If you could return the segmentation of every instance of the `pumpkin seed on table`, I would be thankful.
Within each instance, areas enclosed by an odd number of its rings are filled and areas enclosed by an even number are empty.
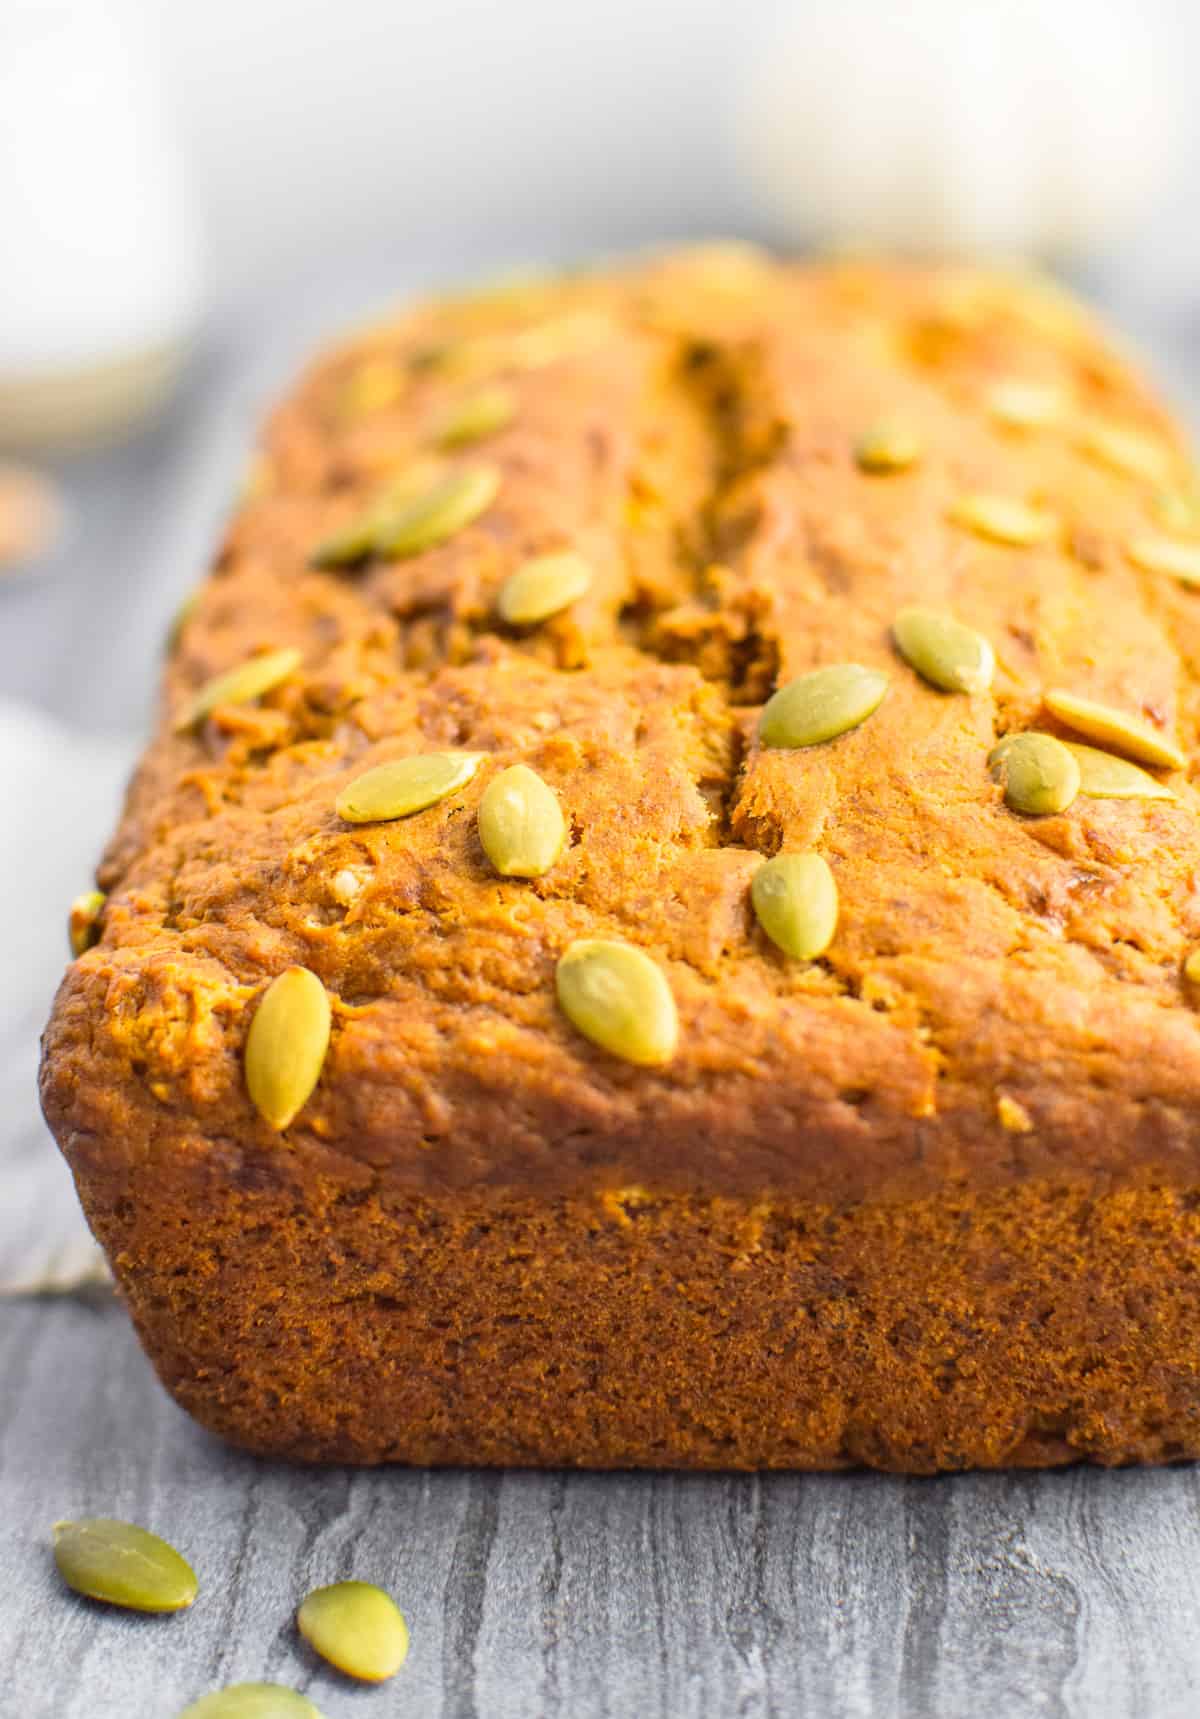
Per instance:
[[[988,755],[988,765],[994,780],[1002,785],[1006,802],[1012,810],[1028,815],[1040,816],[1061,813],[1071,805],[1079,791],[1081,778],[1080,766],[1067,745],[1050,735],[1033,730],[1005,737]]]
[[[478,519],[491,505],[499,492],[502,477],[494,467],[483,466],[446,475],[403,506],[376,531],[374,547],[380,555],[397,559],[407,558],[444,543]]]
[[[469,782],[475,774],[484,754],[464,751],[448,751],[417,754],[383,763],[368,770],[354,779],[336,799],[336,812],[344,821],[357,824],[386,821],[408,816],[432,806]]]
[[[780,854],[765,862],[755,873],[751,885],[751,899],[758,922],[768,937],[785,953],[797,959],[812,960],[824,953],[835,935],[838,913],[838,899],[835,879],[824,857],[814,852]]]
[[[297,1692],[280,1685],[254,1682],[231,1685],[201,1697],[184,1710],[178,1719],[322,1719],[320,1712],[311,1701]]]
[[[759,723],[759,735],[765,746],[794,749],[825,743],[859,726],[877,709],[887,691],[888,677],[882,672],[852,663],[831,665],[800,676],[776,691],[763,708]]]
[[[1127,759],[1082,743],[1066,741],[1066,745],[1079,764],[1081,777],[1080,794],[1090,798],[1175,800],[1175,796],[1170,788]]]
[[[1183,975],[1190,983],[1200,986],[1200,948],[1190,951],[1183,964]]]
[[[859,438],[855,447],[855,457],[860,469],[873,475],[884,475],[906,470],[919,460],[923,451],[920,439],[915,432],[898,422],[883,422],[872,427]]]
[[[511,390],[499,384],[480,390],[449,409],[439,422],[434,438],[440,447],[450,449],[466,446],[499,432],[511,424],[516,414],[516,402]]]
[[[56,1523],[53,1530],[55,1563],[66,1584],[82,1595],[122,1608],[150,1613],[168,1613],[185,1609],[193,1603],[199,1587],[195,1573],[185,1559],[167,1542],[136,1525],[110,1518],[87,1518]]]
[[[68,937],[71,954],[77,959],[98,942],[100,933],[98,922],[107,898],[101,891],[93,890],[80,895],[71,904],[68,919]]]
[[[583,556],[573,551],[555,551],[531,558],[506,578],[497,596],[496,607],[501,619],[511,625],[522,626],[540,623],[567,608],[587,591],[592,581],[592,569]]]
[[[327,1052],[331,1027],[331,1004],[324,986],[314,973],[301,966],[292,966],[276,977],[264,992],[249,1028],[244,1053],[244,1068],[247,1090],[259,1114],[276,1132],[285,1130],[306,1103],[318,1083]]]
[[[409,1642],[406,1621],[390,1595],[377,1586],[359,1581],[344,1581],[314,1590],[305,1599],[297,1612],[297,1625],[302,1636],[317,1653],[342,1672],[361,1681],[379,1683],[395,1675],[407,1657]]]
[[[1187,762],[1186,756],[1175,741],[1141,717],[1061,689],[1051,689],[1043,694],[1043,702],[1047,710],[1068,728],[1140,762],[1167,768],[1183,768]]]
[[[669,1063],[678,1045],[678,1022],[675,1001],[663,971],[645,952],[624,942],[600,939],[584,939],[573,942],[559,959],[556,970],[556,992],[560,1008],[572,1025],[589,1040],[616,1057],[645,1067]]]
[[[1058,531],[1058,521],[1051,513],[1014,497],[980,492],[972,492],[959,497],[948,512],[952,522],[993,543],[1011,547],[1031,547],[1047,540]]]
[[[303,654],[297,649],[289,647],[250,657],[239,665],[212,678],[199,689],[176,725],[176,732],[185,732],[195,726],[221,705],[250,703],[260,698],[289,678],[301,664]]]
[[[479,802],[478,827],[481,844],[491,864],[501,876],[532,878],[545,874],[560,856],[566,837],[566,823],[558,798],[541,777],[525,765],[518,764],[505,769],[489,782]]]
[[[893,624],[893,634],[900,653],[916,671],[935,686],[947,692],[980,693],[990,688],[995,670],[995,656],[990,642],[980,633],[944,613],[920,607],[910,607],[900,611]]]
[[[1200,542],[1182,542],[1165,536],[1143,535],[1126,541],[1125,548],[1127,556],[1141,571],[1171,577],[1188,586],[1200,586]]]

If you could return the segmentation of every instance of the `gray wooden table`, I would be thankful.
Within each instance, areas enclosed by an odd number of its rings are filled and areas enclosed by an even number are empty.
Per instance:
[[[218,1447],[165,1399],[111,1296],[93,1291],[0,1303],[0,1716],[13,1719],[170,1719],[196,1694],[231,1680],[274,1679],[306,1690],[328,1719],[418,1715],[423,1719],[725,1719],[868,1719],[1024,1719],[1179,1719],[1200,1713],[1200,1470],[975,1476],[926,1481],[874,1476],[631,1476],[319,1471],[265,1464]],[[150,439],[67,469],[75,535],[51,577],[0,593],[0,694],[23,694],[94,729],[124,731],[142,722],[163,622],[199,571],[260,404],[310,338],[344,306],[333,297],[294,307],[287,326],[252,320],[209,350],[171,417]],[[106,1612],[62,1591],[47,1552],[52,1521],[76,1513],[125,1515],[169,1535],[194,1562],[202,1585],[191,1613],[149,1621]],[[351,1574],[382,1582],[395,1593],[412,1627],[411,1658],[391,1685],[353,1688],[317,1664],[292,1629],[294,1606],[310,1586]],[[372,295],[346,293],[346,309]]]

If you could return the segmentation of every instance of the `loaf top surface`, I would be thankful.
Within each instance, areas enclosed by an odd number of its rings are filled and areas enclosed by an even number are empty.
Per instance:
[[[1200,516],[1182,434],[1083,310],[1044,282],[964,270],[841,260],[800,267],[722,246],[425,304],[352,338],[316,365],[268,425],[247,492],[167,663],[163,717],[101,868],[101,939],[68,969],[46,1038],[43,1102],[69,1157],[130,1166],[185,1159],[240,1176],[309,1172],[416,1185],[784,1190],[830,1200],[1075,1170],[1194,1177],[1200,1158],[1200,998],[1182,968],[1200,933],[1198,801],[1189,768],[1152,771],[1172,798],[1078,798],[1060,815],[1014,813],[986,763],[998,737],[1031,728],[1079,741],[1043,704],[1059,688],[1135,716],[1193,760],[1200,721],[1200,592],[1172,571],[1200,555]],[[575,938],[630,941],[660,964],[679,1009],[679,1049],[664,1068],[638,1068],[591,1045],[555,1004],[555,962]],[[254,1111],[242,1076],[245,1035],[266,984],[293,963],[315,972],[333,1000],[332,1037],[319,1084],[292,1127],[278,1135]],[[319,569],[313,549],[356,521],[397,475],[435,473],[495,472],[499,491],[478,518],[424,552]],[[482,853],[475,814],[489,779],[521,761],[558,794],[571,834],[562,858],[541,878],[501,880]],[[770,693],[810,669],[847,661],[884,670],[889,691],[871,718],[826,744],[795,751],[762,744],[757,721]],[[748,886],[765,855],[815,849],[830,862],[841,902],[836,936],[819,961],[789,960],[756,926]],[[412,818],[353,826],[334,810],[339,792],[374,763],[448,747],[486,755],[467,786]],[[947,611],[991,641],[998,666],[988,692],[938,692],[897,655],[892,623],[908,604]],[[593,573],[587,593],[543,624],[515,629],[497,618],[500,585],[534,554],[576,550]],[[255,703],[224,703],[186,730],[177,719],[210,676],[288,646],[301,666]],[[1022,504],[1049,523],[1038,542],[1000,542],[967,518],[979,495]],[[510,419],[464,447],[445,447],[457,411],[500,383]],[[862,437],[887,424],[917,450],[898,470],[864,470]]]

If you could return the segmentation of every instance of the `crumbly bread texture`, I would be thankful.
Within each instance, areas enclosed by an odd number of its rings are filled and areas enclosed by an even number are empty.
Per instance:
[[[1013,813],[985,762],[1000,736],[1030,727],[1077,740],[1042,704],[1057,687],[1140,717],[1194,758],[1200,715],[1200,594],[1145,548],[1200,533],[1182,435],[1083,311],[1045,283],[965,270],[839,260],[799,267],[721,246],[433,303],[359,335],[317,365],[269,423],[248,490],[166,666],[163,719],[101,867],[101,939],[69,967],[44,1041],[43,1104],[146,1347],[166,1386],[207,1427],[257,1451],[341,1462],[938,1468],[1200,1456],[1200,994],[1182,969],[1200,934],[1200,802],[1187,769],[1153,772],[1174,798],[1079,798],[1057,816]],[[575,938],[632,942],[662,967],[678,1007],[679,1048],[663,1068],[622,1062],[582,1038],[555,1005],[555,962]],[[290,1127],[276,1133],[250,1104],[242,1064],[248,1024],[269,981],[293,964],[317,974],[333,1001],[332,1034],[318,1085]],[[310,557],[403,471],[496,469],[500,490],[478,518],[424,552],[320,570]],[[537,770],[566,812],[569,845],[544,876],[500,879],[480,849],[475,811],[490,778],[517,761]],[[810,669],[846,661],[888,673],[884,703],[852,732],[804,751],[763,747],[756,722],[770,693]],[[748,886],[764,855],[816,849],[838,883],[838,930],[819,960],[789,960],[756,926]],[[346,784],[380,761],[448,747],[486,755],[468,786],[410,818],[351,826],[334,809]],[[911,604],[947,611],[988,638],[998,664],[989,692],[937,692],[896,654],[891,624]],[[587,558],[591,587],[542,624],[514,629],[496,616],[501,583],[532,556],[563,548]],[[176,722],[203,683],[254,654],[289,647],[302,666],[257,702],[220,705],[186,732]],[[1042,541],[1004,542],[968,524],[963,498],[1014,500],[1051,519]],[[459,408],[499,381],[513,402],[473,444],[446,433]],[[863,437],[902,429],[917,457],[860,459]]]

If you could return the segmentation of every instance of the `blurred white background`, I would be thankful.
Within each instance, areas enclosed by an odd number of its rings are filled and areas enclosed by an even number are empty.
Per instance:
[[[738,145],[748,100],[765,99],[761,62],[781,63],[799,109],[825,90],[833,108],[855,103],[854,67],[829,67],[835,38],[857,32],[859,77],[884,54],[894,69],[859,120],[858,174],[873,169],[885,186],[894,165],[887,157],[899,112],[911,128],[968,121],[1004,78],[1025,78],[1032,95],[988,145],[990,182],[1022,154],[1031,98],[1072,113],[1071,144],[1089,119],[1121,144],[1090,163],[1094,183],[1121,173],[1121,157],[1135,161],[1159,121],[1143,94],[1146,38],[1155,45],[1159,108],[1181,106],[1184,132],[1120,264],[1143,294],[1170,297],[1200,279],[1200,225],[1193,216],[1200,133],[1190,73],[1200,62],[1200,6],[1188,0],[948,0],[900,6],[884,0],[506,0],[438,0],[148,0],[162,25],[169,93],[209,235],[217,299],[272,290],[282,282],[384,246],[417,261],[571,254],[663,237],[729,231],[796,239],[764,206],[763,159]],[[954,58],[965,18],[1009,24],[1013,51],[966,69]],[[1112,41],[1122,25],[1133,30],[1129,90],[1113,77]],[[953,135],[934,129],[926,166],[935,179]],[[817,175],[829,167],[819,153],[789,170]],[[1175,74],[1187,81],[1187,102],[1178,104]],[[787,82],[769,92],[787,104]]]

